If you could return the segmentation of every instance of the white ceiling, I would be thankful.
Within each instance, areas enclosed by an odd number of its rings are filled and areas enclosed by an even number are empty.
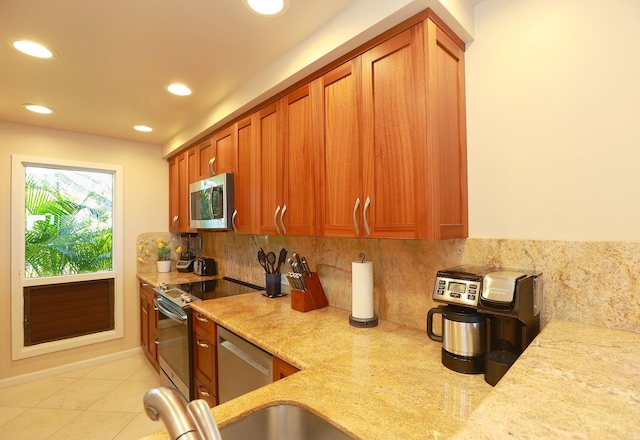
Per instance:
[[[0,120],[18,123],[157,144],[163,144],[230,94],[244,82],[253,77],[320,27],[354,4],[358,0],[290,0],[290,8],[284,16],[273,18],[258,17],[236,0],[0,0]],[[58,54],[53,60],[31,58],[13,49],[11,42],[15,39],[30,39],[46,45]],[[178,81],[188,84],[195,92],[189,97],[179,97],[168,94],[163,88],[166,83]],[[32,114],[21,107],[25,102],[51,106],[56,111],[51,115]],[[154,127],[153,133],[138,133],[131,128],[138,123]]]

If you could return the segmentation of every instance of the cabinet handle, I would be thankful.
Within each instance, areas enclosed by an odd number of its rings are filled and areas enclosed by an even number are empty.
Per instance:
[[[280,211],[280,205],[278,205],[274,213],[273,221],[278,235],[280,234],[280,230],[277,223],[277,218],[278,214]]]
[[[197,313],[196,315],[196,319],[201,322],[209,322],[208,318],[207,318],[203,315],[201,313]]]
[[[356,216],[357,210],[360,205],[361,202],[359,197],[358,197],[355,202],[353,210],[353,222],[356,235],[360,235],[360,229],[357,220]]]
[[[283,233],[284,234],[286,235],[287,231],[283,221],[283,219],[286,209],[287,211],[287,206],[286,203],[283,207],[283,208],[280,215],[280,222],[282,227]]]
[[[196,342],[197,345],[202,348],[209,348],[209,344],[205,342],[202,342],[199,338]]]
[[[209,160],[208,165],[208,167],[210,176],[215,176],[214,165],[216,159],[217,158],[213,157]]]
[[[202,386],[198,386],[198,393],[203,396],[208,397],[210,397],[210,393],[203,387]]]
[[[177,231],[178,229],[177,222],[178,224],[179,215],[177,215],[173,217],[172,225],[174,230]]]
[[[370,205],[371,201],[369,196],[367,196],[365,203],[363,212],[363,216],[364,224],[367,235],[368,236],[370,235],[371,231],[370,227],[368,223],[367,216],[368,209]]]
[[[234,232],[237,232],[236,219],[238,212],[239,211],[235,210],[234,211],[232,215],[232,228]]]

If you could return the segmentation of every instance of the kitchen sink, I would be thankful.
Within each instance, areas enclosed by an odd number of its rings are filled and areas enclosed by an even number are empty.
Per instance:
[[[342,440],[353,439],[351,437],[327,421],[313,413],[301,407],[288,404],[282,404],[263,409],[242,418],[220,429],[222,440],[244,440],[248,439],[257,440]]]

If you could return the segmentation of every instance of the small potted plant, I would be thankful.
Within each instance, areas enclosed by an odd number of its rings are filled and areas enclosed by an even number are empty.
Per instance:
[[[160,236],[159,237],[150,239],[144,238],[138,242],[137,249],[137,260],[140,265],[137,270],[147,271],[146,270],[152,269],[154,261],[158,272],[169,272],[171,269],[171,261],[172,251],[170,243]],[[179,248],[175,251],[179,252]]]
[[[171,262],[170,258],[171,254],[171,250],[168,244],[160,237],[156,238],[157,254],[157,268],[158,272],[169,272],[171,269]]]

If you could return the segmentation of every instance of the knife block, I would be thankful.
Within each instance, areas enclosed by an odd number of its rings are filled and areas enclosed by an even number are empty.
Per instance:
[[[291,308],[297,311],[305,312],[321,308],[328,306],[328,302],[317,273],[312,272],[310,276],[303,274],[307,289],[302,291],[291,288]]]

